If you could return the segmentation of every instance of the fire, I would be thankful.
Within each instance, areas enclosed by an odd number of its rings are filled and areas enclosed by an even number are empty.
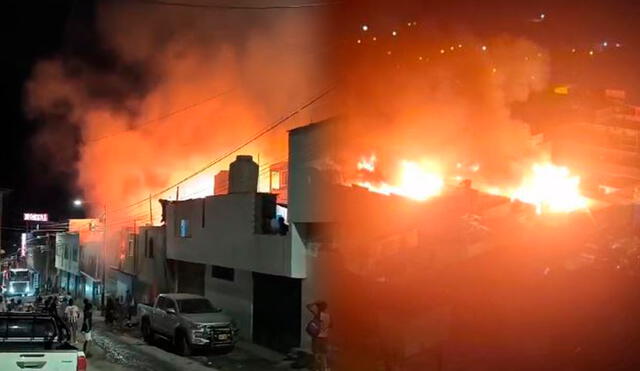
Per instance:
[[[376,156],[375,155],[371,155],[371,156],[364,158],[363,158],[358,162],[357,166],[358,170],[361,170],[369,172],[374,172],[375,170],[375,164],[377,160]]]
[[[359,185],[368,189],[373,192],[389,195],[393,194],[405,197],[419,201],[423,201],[438,195],[442,192],[444,185],[444,180],[443,176],[428,164],[409,161],[401,161],[399,173],[396,184],[391,184],[384,182],[375,183],[367,181],[356,183]],[[375,167],[376,157],[373,155],[368,158],[363,158],[358,164],[358,169],[370,172],[375,172]]]
[[[580,177],[571,175],[567,167],[558,166],[548,163],[543,164],[534,164],[531,173],[525,177],[521,185],[510,195],[512,200],[516,199],[522,202],[535,205],[537,213],[548,212],[558,213],[561,212],[571,212],[577,210],[586,208],[587,204],[587,199],[581,193],[579,188],[580,182]]]

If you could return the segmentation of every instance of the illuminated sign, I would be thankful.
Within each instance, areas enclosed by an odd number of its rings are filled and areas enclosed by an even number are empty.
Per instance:
[[[48,221],[48,214],[44,213],[45,214],[35,213],[24,213],[24,221],[35,221],[44,222]]]

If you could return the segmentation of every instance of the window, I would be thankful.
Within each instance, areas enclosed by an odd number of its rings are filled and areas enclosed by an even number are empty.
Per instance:
[[[190,314],[207,313],[214,313],[222,311],[214,306],[208,300],[203,298],[204,299],[189,299],[179,300],[178,303],[180,309],[180,313]]]
[[[280,188],[280,172],[278,171],[272,171],[271,174],[271,189],[274,190],[279,190]]]
[[[179,224],[179,228],[178,232],[179,232],[178,236],[184,238],[186,238],[191,237],[190,228],[190,224],[188,219],[181,219]]]
[[[164,297],[159,297],[158,300],[157,304],[157,308],[162,310],[166,310],[167,306],[167,299]]]
[[[154,258],[154,242],[153,238],[149,238],[148,245],[148,257],[150,258]]]
[[[234,281],[234,279],[235,273],[233,268],[224,267],[215,265],[212,265],[211,270],[211,274],[212,278],[216,278],[229,281]]]

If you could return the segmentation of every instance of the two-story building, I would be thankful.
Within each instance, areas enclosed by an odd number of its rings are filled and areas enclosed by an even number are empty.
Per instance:
[[[78,293],[80,274],[79,264],[80,252],[79,234],[76,232],[58,232],[56,235],[56,245],[55,266],[58,272],[57,285],[59,288],[69,292],[74,296],[79,296]]]
[[[173,291],[194,293],[207,296],[213,303],[229,312],[237,321],[243,338],[277,350],[286,351],[299,345],[301,340],[301,279],[305,278],[304,254],[292,245],[288,226],[278,221],[276,194],[257,193],[258,179],[258,166],[250,156],[239,156],[230,166],[228,177],[228,193],[192,200],[165,202],[166,230],[166,256],[169,262],[169,268],[175,278]]]

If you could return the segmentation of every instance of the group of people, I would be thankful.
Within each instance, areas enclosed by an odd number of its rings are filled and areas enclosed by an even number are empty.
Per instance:
[[[44,299],[40,296],[36,297],[34,303],[24,304],[21,299],[16,300],[12,298],[7,302],[4,297],[0,296],[0,312],[41,312],[48,313],[64,322],[68,328],[71,342],[78,343],[78,330],[84,334],[85,342],[84,346],[86,351],[89,341],[91,341],[91,332],[93,325],[93,306],[86,297],[83,301],[83,306],[82,310],[75,304],[73,299],[65,296],[59,297],[55,295],[51,295]]]

